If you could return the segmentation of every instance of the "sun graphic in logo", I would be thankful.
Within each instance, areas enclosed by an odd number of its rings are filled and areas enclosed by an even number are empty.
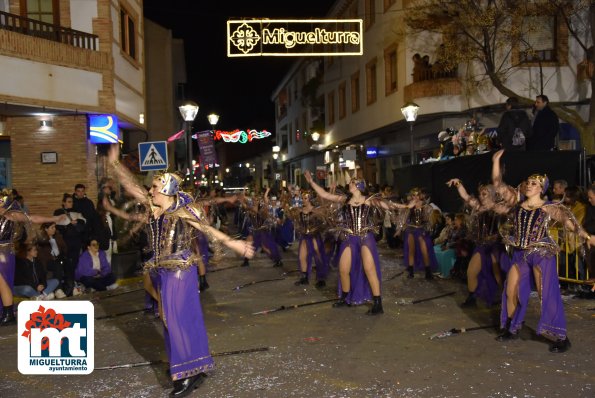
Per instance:
[[[250,26],[243,22],[234,32],[230,38],[231,42],[241,51],[245,54],[253,50],[257,43],[259,42],[260,38],[257,32]]]

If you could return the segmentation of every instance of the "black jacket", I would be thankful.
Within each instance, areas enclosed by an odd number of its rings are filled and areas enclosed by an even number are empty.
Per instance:
[[[47,278],[45,270],[39,261],[31,261],[25,258],[18,258],[17,256],[14,284],[16,286],[27,285],[36,290],[38,285],[42,285],[47,288]]]
[[[502,116],[497,130],[499,139],[503,149],[508,150],[525,150],[525,145],[521,146],[513,146],[513,137],[516,127],[520,128],[523,132],[527,141],[531,135],[531,124],[526,112],[521,109],[513,109],[505,112]]]
[[[559,129],[559,121],[557,116],[547,105],[544,109],[536,113],[532,128],[532,136],[526,140],[527,150],[543,150],[548,151],[554,149],[556,144],[555,142]]]

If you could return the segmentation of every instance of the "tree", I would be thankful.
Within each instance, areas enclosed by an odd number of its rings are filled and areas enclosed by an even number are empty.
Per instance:
[[[564,29],[557,30],[577,43],[583,51],[590,81],[591,93],[595,92],[595,75],[592,71],[595,64],[595,53],[588,43],[595,43],[595,31],[590,27],[595,26],[595,2],[591,0],[535,0],[523,2],[512,0],[417,0],[412,3],[405,14],[405,20],[410,32],[419,37],[441,35],[444,44],[443,53],[445,67],[450,68],[465,65],[465,82],[468,90],[481,89],[491,85],[506,97],[517,97],[522,104],[531,105],[535,97],[519,95],[519,87],[511,87],[511,77],[523,70],[539,67],[539,87],[530,87],[528,91],[535,95],[541,94],[557,71],[546,74],[544,68],[547,64],[543,53],[534,47],[531,35],[542,28],[540,17],[555,16]],[[571,124],[579,131],[582,143],[590,154],[595,152],[595,105],[590,98],[584,101],[589,107],[588,118],[583,118],[576,108],[576,104],[564,105],[570,101],[551,102],[550,106],[561,119]]]

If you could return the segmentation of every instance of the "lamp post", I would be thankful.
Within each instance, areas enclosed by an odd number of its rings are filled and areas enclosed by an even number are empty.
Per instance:
[[[408,102],[400,109],[405,119],[410,125],[410,159],[411,165],[415,164],[414,159],[414,154],[413,133],[413,125],[416,120],[418,115],[418,111],[420,107],[416,104],[412,102]]]
[[[195,102],[191,101],[185,101],[179,108],[180,113],[184,121],[184,125],[187,150],[186,155],[186,165],[189,171],[189,179],[191,190],[194,190],[194,173],[192,161],[193,157],[192,150],[192,124],[199,110],[199,106]]]
[[[209,123],[212,127],[212,132],[214,136],[215,133],[215,127],[218,122],[220,117],[218,114],[212,113],[207,116],[207,118]],[[209,166],[208,179],[209,186],[210,184],[212,174],[211,171],[211,166]],[[215,165],[212,166],[215,167]]]

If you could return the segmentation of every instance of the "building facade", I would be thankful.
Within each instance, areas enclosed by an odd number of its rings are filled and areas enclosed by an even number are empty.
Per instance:
[[[285,172],[284,178],[293,183],[304,184],[300,177],[304,169],[317,170],[318,179],[345,184],[354,173],[376,184],[394,184],[393,170],[410,164],[419,162],[436,155],[439,149],[438,133],[449,127],[461,128],[470,119],[478,119],[484,127],[496,127],[503,110],[502,104],[507,98],[490,85],[477,90],[465,78],[476,65],[460,65],[456,68],[438,70],[443,41],[441,36],[429,33],[411,34],[404,21],[408,8],[416,2],[405,0],[337,0],[327,14],[328,18],[362,18],[364,27],[363,56],[342,56],[298,59],[272,95],[276,110],[277,144],[281,147],[280,160]],[[512,48],[511,62],[518,64],[509,75],[507,82],[519,95],[532,98],[541,93],[536,83],[541,72],[547,81],[544,91],[553,102],[577,103],[575,109],[581,114],[587,112],[587,107],[579,105],[591,95],[588,80],[577,78],[584,54],[559,17],[539,14],[539,24],[527,39],[549,48],[536,53],[543,58],[538,62],[522,62],[520,49]],[[411,126],[404,119],[400,108],[412,100],[420,107],[418,120]],[[312,65],[320,65],[316,93],[311,94]],[[316,143],[309,138],[315,129],[321,135]],[[319,115],[324,119],[323,128],[315,118]],[[311,101],[303,97],[307,93],[318,101]]]
[[[61,206],[62,193],[72,193],[75,183],[86,184],[88,196],[95,202],[97,196],[97,182],[108,173],[104,155],[106,147],[89,143],[88,115],[97,114],[116,115],[121,139],[125,141],[133,131],[144,131],[145,103],[145,81],[144,36],[142,0],[42,0],[31,2],[10,0],[0,3],[0,71],[4,77],[0,82],[0,131],[4,150],[0,150],[4,164],[4,185],[14,187],[23,196],[32,212],[45,214]]]

